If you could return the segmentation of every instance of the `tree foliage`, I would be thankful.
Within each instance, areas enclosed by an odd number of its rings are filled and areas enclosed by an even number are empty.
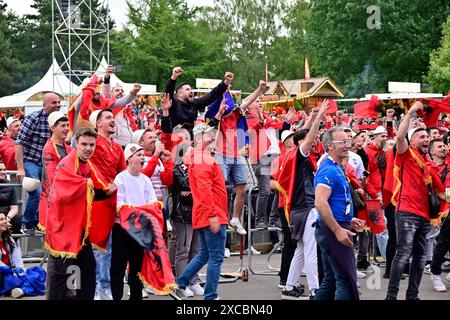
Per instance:
[[[430,67],[428,76],[428,80],[432,87],[435,92],[440,92],[445,94],[450,92],[450,15],[446,22],[443,26],[443,35],[440,48],[432,52],[430,62]]]
[[[388,81],[407,81],[420,82],[424,79],[431,83],[435,91],[447,92],[449,84],[448,23],[442,28],[450,13],[449,0],[367,0],[359,1],[337,0],[215,0],[213,8],[189,7],[185,0],[128,0],[127,7],[129,21],[123,30],[113,29],[114,22],[110,19],[110,63],[123,65],[123,72],[118,76],[125,81],[155,84],[162,90],[174,66],[182,66],[185,72],[180,80],[193,84],[196,77],[222,78],[225,71],[235,72],[234,88],[248,93],[264,78],[267,63],[269,80],[300,79],[304,77],[304,59],[309,59],[312,77],[329,76],[343,89],[347,97],[358,97],[371,92],[386,92]],[[0,0],[0,79],[2,83],[1,94],[9,94],[29,87],[43,76],[51,62],[51,0],[33,0],[37,14],[19,17],[6,10],[2,0]],[[96,69],[96,60],[91,67],[88,53],[79,51],[72,59],[72,69]],[[378,6],[381,14],[381,25],[379,29],[369,29],[366,21],[372,17],[367,8],[372,5]],[[93,44],[94,50],[100,50],[104,40],[98,37]],[[82,21],[86,24],[89,17],[82,10]],[[107,17],[107,10],[99,7],[101,16]],[[64,59],[58,53],[56,57],[60,65]],[[98,6],[101,0],[92,0],[93,6]],[[68,46],[63,40],[62,46]]]

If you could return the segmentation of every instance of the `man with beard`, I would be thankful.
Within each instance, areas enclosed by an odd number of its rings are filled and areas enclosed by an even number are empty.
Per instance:
[[[172,72],[172,76],[168,81],[165,92],[169,94],[172,101],[172,106],[169,111],[170,114],[172,127],[175,127],[180,124],[187,124],[193,129],[197,117],[198,111],[204,111],[205,107],[209,105],[223,95],[235,76],[230,72],[226,72],[223,81],[216,86],[210,93],[203,97],[196,99],[194,97],[191,86],[186,83],[180,84],[175,91],[176,80],[184,71],[179,67],[175,67]],[[174,95],[174,90],[176,93],[176,99]]]
[[[116,175],[126,169],[126,166],[123,149],[118,143],[113,140],[112,136],[115,132],[116,127],[113,113],[111,109],[95,110],[91,115],[91,122],[97,126],[98,134],[95,151],[91,161],[108,183],[114,181]],[[93,223],[97,219],[103,223],[104,229],[101,231],[102,235],[102,239],[91,239],[101,243],[100,247],[106,250],[105,254],[95,249],[94,252],[97,263],[97,294],[96,299],[112,300],[110,285],[111,245],[110,235],[116,216],[116,198],[114,196],[109,198],[97,201],[93,203],[93,208],[102,214],[93,217]]]
[[[396,207],[397,249],[391,268],[386,300],[396,300],[399,289],[399,283],[409,258],[412,257],[408,287],[406,294],[406,300],[419,300],[418,296],[420,283],[425,265],[427,240],[426,236],[430,229],[429,189],[433,189],[441,199],[445,199],[444,188],[439,177],[438,170],[427,154],[430,141],[425,128],[419,127],[408,130],[411,120],[411,115],[419,110],[423,109],[423,104],[416,101],[406,114],[399,127],[396,138],[397,144],[397,152],[395,160],[394,175],[395,189],[392,202]],[[409,147],[406,138],[407,134],[410,142]]]
[[[15,141],[19,133],[21,126],[20,120],[14,117],[9,117],[6,122],[7,122],[7,127],[8,131],[6,136],[1,137],[0,146],[0,158],[6,166],[6,170],[17,170],[17,165],[15,159]]]
[[[59,164],[56,170],[51,191],[48,198],[48,204],[45,242],[45,246],[50,252],[47,269],[47,300],[59,300],[70,299],[70,290],[76,289],[76,299],[83,300],[93,300],[95,292],[95,259],[93,255],[91,243],[95,224],[104,222],[92,220],[93,212],[91,205],[95,197],[106,197],[114,193],[117,189],[115,185],[105,183],[90,161],[96,146],[97,133],[91,128],[87,127],[78,130],[75,138],[76,142],[76,150],[72,150]],[[69,282],[69,278],[74,271],[68,268],[74,265],[78,266],[77,282]]]

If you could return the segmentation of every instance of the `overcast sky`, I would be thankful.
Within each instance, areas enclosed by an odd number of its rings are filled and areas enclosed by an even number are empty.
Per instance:
[[[119,26],[127,21],[126,13],[126,0],[109,0],[109,4],[110,8],[111,16],[116,22],[118,26]],[[7,8],[12,10],[16,12],[21,15],[28,13],[33,12],[33,10],[30,6],[33,2],[33,0],[3,0],[7,4]],[[214,0],[187,0],[187,3],[192,6],[214,5]]]

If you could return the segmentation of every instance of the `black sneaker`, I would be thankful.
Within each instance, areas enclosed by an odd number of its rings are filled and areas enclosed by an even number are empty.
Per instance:
[[[360,270],[365,270],[363,271],[367,270],[370,265],[370,263],[366,260],[362,260],[357,262],[357,269]]]
[[[22,224],[21,230],[20,230],[22,234],[29,235],[31,236],[35,234],[35,229],[33,225],[31,224]]]
[[[279,285],[278,283],[278,288],[284,290],[286,284],[286,280],[280,280]]]
[[[294,286],[294,290],[300,293],[300,294],[304,294],[305,290],[305,286],[302,284],[296,284],[298,285]]]
[[[269,221],[268,228],[273,230],[273,229],[281,231],[282,230],[281,223],[280,225],[279,221]]]
[[[281,299],[286,300],[301,300],[305,298],[306,297],[302,292],[301,294],[296,288],[295,286],[293,290],[283,290],[281,294]]]

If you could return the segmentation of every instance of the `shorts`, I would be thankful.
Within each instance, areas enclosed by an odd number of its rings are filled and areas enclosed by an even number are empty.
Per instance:
[[[216,153],[215,158],[217,162],[220,166],[225,180],[228,184],[232,186],[241,185],[246,185],[248,181],[247,174],[245,169],[245,165],[240,158],[236,158],[226,157],[220,154]]]

